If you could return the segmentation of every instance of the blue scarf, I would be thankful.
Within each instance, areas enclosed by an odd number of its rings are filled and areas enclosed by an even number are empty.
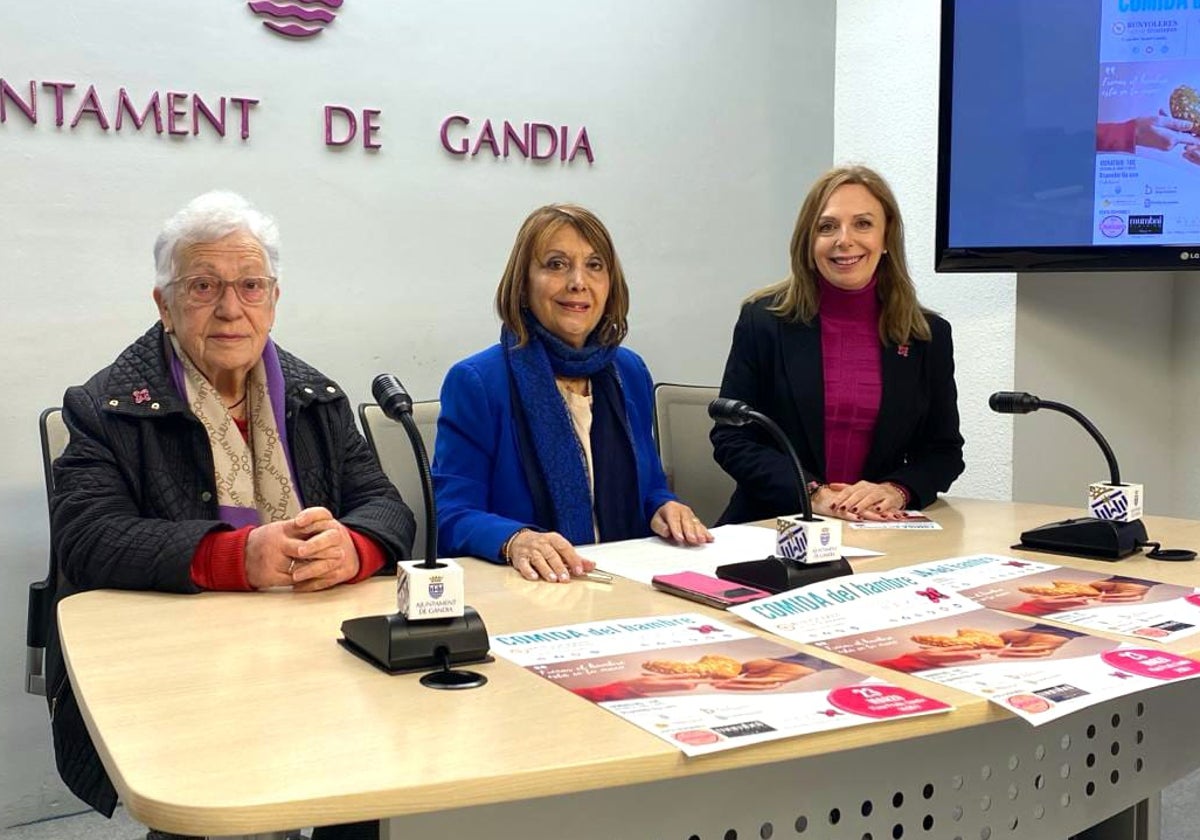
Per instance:
[[[555,383],[555,377],[590,378],[593,398],[593,415],[590,439],[594,473],[595,515],[601,541],[619,540],[650,535],[649,524],[641,509],[638,472],[621,384],[614,364],[616,348],[599,345],[593,334],[582,348],[573,348],[548,331],[526,311],[523,316],[530,336],[526,345],[518,349],[516,335],[505,327],[500,334],[508,365],[520,460],[530,488],[537,526],[558,532],[575,545],[595,543],[592,494],[589,489],[586,460],[565,403]]]

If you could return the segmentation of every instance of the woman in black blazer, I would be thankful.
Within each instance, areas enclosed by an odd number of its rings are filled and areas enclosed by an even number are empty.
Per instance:
[[[741,309],[722,383],[720,396],[741,400],[775,420],[789,437],[812,481],[807,489],[816,512],[852,520],[881,520],[900,517],[905,509],[926,507],[964,470],[950,324],[920,305],[906,264],[902,219],[892,190],[878,173],[861,165],[834,168],[815,183],[802,205],[791,241],[791,276],[752,294]],[[744,522],[797,512],[800,506],[791,461],[759,427],[716,426],[711,433],[715,459],[738,485],[719,523]]]

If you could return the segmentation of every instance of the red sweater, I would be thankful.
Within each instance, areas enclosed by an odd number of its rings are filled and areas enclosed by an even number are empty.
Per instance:
[[[848,291],[840,289],[820,278],[820,323],[824,386],[825,481],[852,483],[862,479],[862,471],[872,440],[882,393],[881,355],[879,329],[880,304],[876,295],[876,279],[860,290]]]
[[[192,559],[190,573],[193,582],[202,589],[248,591],[252,589],[247,579],[245,567],[245,550],[247,538],[254,526],[246,526],[240,529],[209,532],[197,546]],[[359,572],[346,583],[355,583],[370,577],[384,565],[385,557],[383,550],[370,538],[347,528],[359,558]],[[249,435],[247,422],[234,419],[244,439]]]

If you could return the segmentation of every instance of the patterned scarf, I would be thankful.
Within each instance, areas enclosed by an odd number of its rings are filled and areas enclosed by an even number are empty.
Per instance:
[[[248,420],[248,441],[244,439],[213,385],[203,376],[179,345],[174,335],[169,335],[172,351],[171,368],[177,390],[207,431],[212,453],[220,519],[236,527],[274,522],[294,517],[301,511],[301,504],[289,460],[283,416],[282,374],[273,342],[268,339],[264,352],[247,377],[246,415]]]

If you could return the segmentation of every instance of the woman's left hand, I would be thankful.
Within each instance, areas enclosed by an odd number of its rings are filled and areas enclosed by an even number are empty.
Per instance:
[[[894,485],[885,483],[881,484],[865,481],[860,481],[853,484],[832,483],[821,489],[830,491],[824,505],[832,515],[849,520],[885,521],[901,518],[905,510],[906,500],[904,493]]]
[[[357,551],[347,529],[325,507],[306,508],[293,519],[291,524],[297,537],[305,541],[299,546],[292,571],[293,589],[299,592],[305,592],[326,589],[353,578],[358,574],[360,563]]]
[[[649,523],[652,531],[661,538],[691,545],[701,545],[713,541],[714,538],[690,507],[675,501],[671,501],[663,504],[656,512]]]

